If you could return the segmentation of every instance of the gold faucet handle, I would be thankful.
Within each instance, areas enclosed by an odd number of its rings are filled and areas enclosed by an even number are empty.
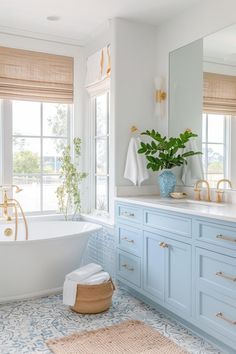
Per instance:
[[[217,203],[221,203],[223,199],[223,197],[224,191],[220,189],[216,189],[216,201]]]
[[[201,189],[200,188],[196,188],[194,189],[195,195],[195,199],[197,200],[201,200]]]

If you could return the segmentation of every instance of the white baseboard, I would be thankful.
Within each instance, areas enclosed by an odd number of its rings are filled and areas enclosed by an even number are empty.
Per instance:
[[[49,289],[37,292],[20,295],[16,296],[12,296],[3,298],[0,298],[0,304],[17,301],[30,299],[43,297],[44,296],[55,295],[61,293],[63,289],[62,287],[58,287],[60,288]]]

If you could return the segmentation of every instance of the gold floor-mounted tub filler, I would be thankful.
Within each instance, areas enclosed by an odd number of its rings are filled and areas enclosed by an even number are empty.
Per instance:
[[[25,240],[28,240],[28,226],[25,215],[22,208],[20,204],[16,199],[8,197],[7,192],[11,191],[14,187],[17,194],[18,193],[22,191],[22,189],[15,185],[2,185],[1,187],[0,185],[0,189],[2,192],[2,203],[0,203],[0,209],[2,209],[2,219],[6,221],[8,223],[13,222],[11,223],[15,226],[14,239],[16,241],[18,237],[19,216],[21,216],[22,217],[25,228]],[[9,224],[8,224],[4,231],[4,235],[7,237],[11,237],[13,234],[13,230]]]

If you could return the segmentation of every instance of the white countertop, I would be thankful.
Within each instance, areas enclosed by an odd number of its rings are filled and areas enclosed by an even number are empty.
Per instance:
[[[140,196],[138,197],[117,197],[116,200],[120,202],[130,203],[148,207],[156,208],[160,209],[188,214],[196,216],[212,218],[225,221],[236,222],[236,204],[216,203],[214,202],[196,201],[188,199],[183,199],[161,198],[158,196]]]

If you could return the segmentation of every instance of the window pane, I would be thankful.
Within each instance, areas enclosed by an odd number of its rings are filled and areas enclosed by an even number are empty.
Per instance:
[[[40,177],[38,176],[20,176],[15,175],[13,178],[13,184],[19,185],[23,190],[19,193],[14,193],[14,197],[18,201],[19,201],[22,207],[24,212],[29,212],[40,211]]]
[[[56,190],[59,185],[59,177],[57,176],[44,176],[43,179],[43,209],[46,210],[57,210],[58,208],[56,193]]]
[[[46,136],[61,136],[65,137],[67,136],[68,114],[68,105],[64,104],[52,103],[44,103],[43,106],[43,135]]]
[[[38,102],[20,101],[13,101],[12,104],[13,127],[13,135],[36,135],[36,136],[40,135],[40,103]]]
[[[224,141],[224,117],[223,115],[209,114],[208,117],[208,142],[213,143],[223,143]]]
[[[18,174],[21,173],[27,174],[34,173],[38,173],[40,170],[40,138],[25,138],[13,138],[13,172]]]
[[[107,139],[105,138],[103,139],[97,139],[96,142],[96,174],[102,175],[106,175],[107,173],[108,166],[107,165],[108,161],[107,156]]]
[[[205,175],[207,171],[207,145],[203,143],[202,146],[202,159],[204,174]]]
[[[204,113],[202,117],[202,142],[206,142],[206,131],[207,117],[206,119],[207,115]]]
[[[223,174],[224,172],[224,149],[223,145],[211,144],[209,144],[208,147],[208,173],[217,174]]]
[[[96,209],[102,211],[108,211],[108,177],[104,177],[98,176],[96,178]]]
[[[44,138],[43,141],[43,169],[44,173],[58,173],[60,168],[61,164],[59,160],[61,156],[62,152],[62,150],[65,146],[67,144],[67,140],[65,139],[48,138]]]
[[[107,104],[108,106],[107,98],[108,100],[108,94],[106,93],[102,95],[97,97],[96,100],[96,122],[95,120],[96,128],[96,133],[94,133],[98,136],[103,136],[107,134],[108,132],[108,123],[107,125],[108,120],[107,118],[108,114],[107,109],[108,109]]]

